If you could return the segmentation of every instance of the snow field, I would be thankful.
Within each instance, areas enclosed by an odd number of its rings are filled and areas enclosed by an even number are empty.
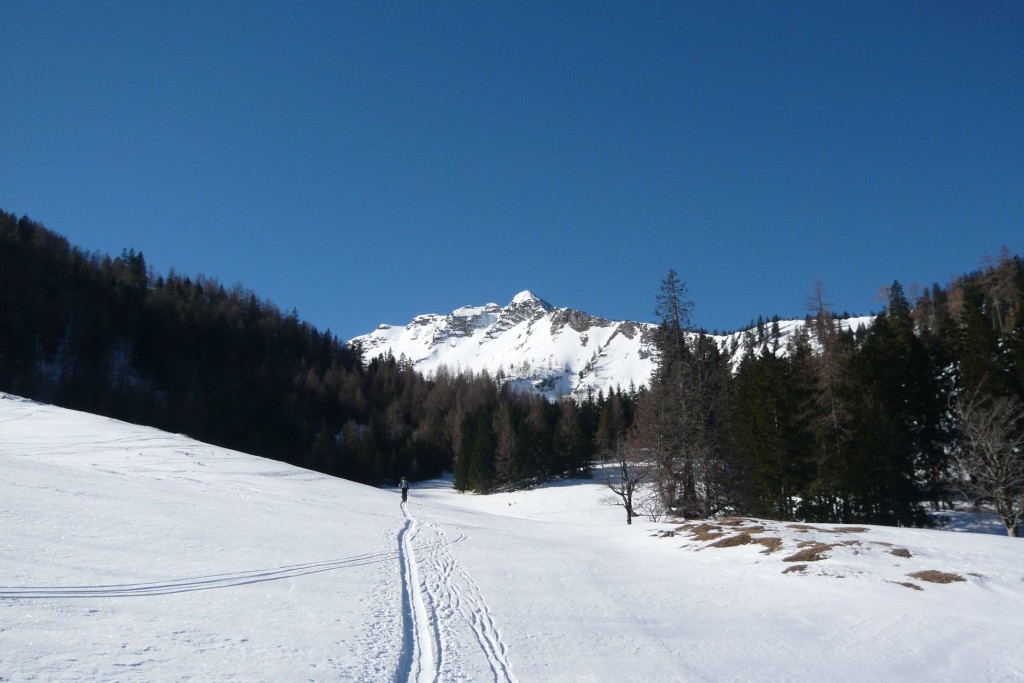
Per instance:
[[[0,681],[698,681],[1024,681],[1024,654],[1016,644],[1024,611],[1024,542],[1000,536],[946,531],[722,520],[714,525],[639,520],[628,528],[598,482],[561,482],[533,490],[482,496],[457,494],[444,480],[415,485],[405,507],[395,491],[379,490],[133,425],[0,395]],[[958,575],[963,580],[940,584],[909,576],[924,569]],[[823,545],[821,557],[797,562],[786,558]]]

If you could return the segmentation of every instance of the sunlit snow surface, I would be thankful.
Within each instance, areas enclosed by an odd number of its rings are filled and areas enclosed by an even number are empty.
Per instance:
[[[608,506],[600,483],[569,483],[487,497],[456,494],[445,481],[416,485],[404,509],[397,495],[145,428],[3,396],[0,400],[0,680],[7,681],[842,681],[1024,681],[1024,651],[1018,644],[1024,609],[1024,542],[997,535],[873,527],[857,529],[737,520],[701,535],[678,523],[623,523],[622,509]],[[785,559],[815,543],[829,546],[822,559],[799,563]],[[936,570],[965,579],[940,585],[908,576],[920,570]],[[713,545],[745,534],[759,541],[731,547]]]

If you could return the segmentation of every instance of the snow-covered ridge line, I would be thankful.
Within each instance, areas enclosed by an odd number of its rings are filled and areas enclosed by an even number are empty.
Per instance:
[[[396,358],[404,356],[422,373],[429,376],[444,367],[456,372],[485,372],[501,377],[517,389],[530,390],[552,398],[568,395],[582,396],[618,386],[645,385],[653,368],[653,324],[627,321],[612,321],[569,308],[556,307],[527,290],[519,293],[504,307],[491,303],[480,306],[463,306],[446,315],[434,314],[419,315],[405,326],[381,325],[376,331],[350,340],[361,345],[367,360],[390,352]]]
[[[387,354],[408,359],[418,371],[429,377],[443,367],[455,372],[487,372],[521,390],[535,392],[552,399],[568,395],[580,400],[589,394],[646,385],[654,368],[653,323],[610,320],[567,307],[556,307],[526,289],[503,307],[495,303],[459,307],[448,314],[421,314],[404,326],[382,324],[375,331],[350,340],[362,346],[366,360]],[[747,329],[732,334],[711,336],[734,363],[739,361]],[[805,324],[804,320],[779,321],[780,352],[785,349],[788,338]],[[870,325],[871,317],[840,320],[845,330]],[[765,340],[772,329],[767,323]]]

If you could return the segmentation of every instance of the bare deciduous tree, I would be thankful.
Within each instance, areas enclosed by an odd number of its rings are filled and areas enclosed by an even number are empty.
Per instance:
[[[619,499],[612,499],[614,504],[624,507],[626,514],[627,525],[632,525],[632,518],[638,514],[635,508],[638,501],[638,494],[652,472],[653,465],[644,458],[644,453],[638,449],[627,446],[624,440],[616,450],[614,471],[606,469],[606,485]]]
[[[1009,536],[1017,537],[1024,514],[1024,404],[1015,397],[1000,397],[984,400],[974,394],[961,398],[953,405],[961,440],[953,457],[963,481],[964,491],[976,502],[991,501],[1006,527]]]

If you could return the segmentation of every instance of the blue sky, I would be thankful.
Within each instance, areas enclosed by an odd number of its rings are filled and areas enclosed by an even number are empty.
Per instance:
[[[489,302],[505,303],[527,288],[552,302],[615,319],[652,320],[659,282],[672,267],[689,286],[697,326],[734,330],[760,315],[798,316],[819,278],[835,308],[859,314],[878,309],[877,290],[892,281],[944,284],[1005,247],[1024,251],[1024,2],[225,2],[0,1],[0,208],[37,219],[88,251],[142,250],[152,267],[238,283],[344,339],[424,313]]]

